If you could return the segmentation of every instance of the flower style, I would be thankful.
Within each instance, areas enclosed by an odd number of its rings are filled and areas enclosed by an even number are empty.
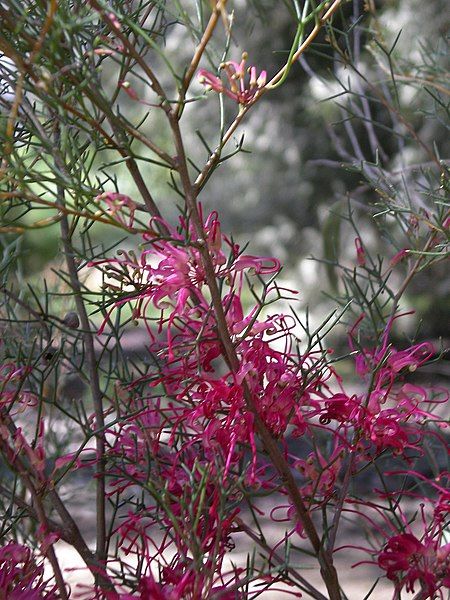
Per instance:
[[[250,104],[254,99],[257,93],[263,89],[266,83],[267,73],[263,70],[257,78],[256,68],[252,66],[246,69],[247,53],[243,53],[241,62],[228,61],[220,65],[220,69],[225,71],[228,81],[228,85],[224,84],[221,79],[205,69],[201,69],[198,74],[199,82],[207,88],[226,95],[234,100],[240,105],[244,106]]]

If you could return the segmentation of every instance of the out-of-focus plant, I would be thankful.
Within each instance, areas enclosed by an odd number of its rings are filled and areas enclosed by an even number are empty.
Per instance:
[[[449,228],[448,208],[445,203],[446,167],[434,149],[422,143],[399,109],[397,84],[419,76],[402,74],[375,31],[366,33],[376,46],[392,104],[380,96],[373,81],[358,70],[358,57],[343,50],[333,21],[345,4],[342,0],[287,2],[296,30],[283,67],[273,74],[247,65],[248,55],[234,56],[232,8],[225,2],[117,2],[102,0],[26,2],[1,2],[2,101],[2,330],[0,378],[0,450],[2,454],[0,592],[5,597],[30,598],[184,599],[255,598],[267,591],[335,600],[347,598],[334,560],[348,544],[342,537],[343,518],[358,521],[368,538],[352,543],[393,582],[395,599],[406,589],[420,599],[442,597],[449,587],[448,470],[435,462],[431,476],[420,472],[420,458],[447,448],[442,408],[449,398],[445,390],[421,387],[409,375],[441,354],[430,342],[392,344],[392,329],[405,313],[401,300],[414,275],[444,258]],[[295,306],[296,291],[284,289],[278,281],[280,261],[249,254],[221,230],[218,213],[203,214],[200,193],[217,168],[242,149],[241,140],[228,149],[240,125],[264,96],[284,83],[294,62],[302,58],[322,30],[339,60],[362,80],[346,110],[357,110],[373,146],[374,164],[360,155],[354,130],[346,128],[364,176],[379,188],[383,214],[398,221],[404,241],[391,240],[390,262],[372,254],[350,211],[349,223],[355,227],[353,264],[337,266],[336,311],[314,330],[293,310],[280,314],[277,301]],[[371,103],[392,112],[429,155],[432,171],[421,170],[421,179],[438,181],[423,211],[398,201],[381,163]],[[52,285],[23,277],[21,243],[28,229],[45,231],[57,223],[62,257],[51,272]],[[207,153],[203,164],[196,164],[187,153],[183,122],[189,110],[201,111],[205,101],[217,103],[217,139],[198,138]],[[76,523],[66,491],[80,472],[95,484],[95,547]],[[340,375],[340,361],[326,345],[327,334],[341,321],[348,321],[348,352],[361,385],[355,389]],[[94,578],[91,586],[70,590],[56,550],[61,539],[76,551]],[[192,38],[192,55],[181,69],[164,40],[169,30],[185,26]],[[136,357],[126,347],[124,333],[136,324],[145,337],[145,351]],[[256,548],[245,564],[233,562],[233,548],[245,537]],[[92,234],[100,225],[123,234],[121,241],[101,246]],[[136,187],[132,198],[123,192],[116,165],[124,163]],[[369,497],[358,492],[357,481],[368,471],[378,481]],[[299,553],[316,565],[323,585],[316,586],[298,560]],[[162,202],[150,185],[160,170],[170,185]],[[180,214],[175,222],[163,217],[167,196],[177,200]],[[286,523],[275,540],[267,535],[266,511],[270,521]],[[344,33],[359,46],[358,22],[346,23]],[[54,573],[51,582],[44,579],[43,556]],[[147,120],[157,121],[155,136],[142,129]],[[126,112],[120,100],[126,95],[136,109]],[[128,248],[129,237],[140,239],[137,249]],[[366,597],[378,592],[376,578]],[[444,93],[434,79],[433,94]],[[395,238],[400,228],[385,228]]]

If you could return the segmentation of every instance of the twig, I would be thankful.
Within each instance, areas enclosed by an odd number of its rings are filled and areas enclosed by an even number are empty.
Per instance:
[[[314,28],[306,39],[294,54],[289,64],[284,65],[274,77],[262,88],[257,92],[250,102],[241,108],[239,113],[222,138],[214,151],[211,155],[200,173],[197,177],[194,184],[196,191],[199,192],[204,186],[213,170],[220,160],[222,150],[234,133],[251,107],[260,100],[262,96],[273,88],[277,82],[279,82],[293,63],[302,55],[314,40],[321,29],[337,10],[343,0],[335,0],[332,5],[318,21]]]
[[[44,515],[46,522],[47,530],[55,532],[74,547],[94,576],[97,576],[105,587],[110,586],[110,582],[104,570],[104,566],[99,563],[86,544],[72,516],[67,510],[53,486],[42,481],[41,477],[32,463],[24,464],[21,457],[14,450],[11,455],[9,445],[3,445],[3,452],[9,456],[8,464],[24,482],[34,500],[40,501],[40,494],[45,493],[61,520],[61,526],[46,517],[45,508]],[[5,424],[13,440],[17,436],[18,430],[11,418],[3,409],[0,413],[0,418]],[[40,482],[39,491],[33,481],[33,478]],[[40,520],[39,514],[36,510],[36,518]]]
[[[41,313],[41,312],[34,309],[26,302],[21,299],[15,294],[2,285],[0,289],[7,296],[26,310],[33,316],[40,321],[45,330],[46,334],[49,339],[50,335],[50,330],[46,321],[49,316]]]
[[[311,44],[327,21],[331,19],[331,18],[341,5],[342,0],[335,0],[324,14],[318,20],[312,31],[294,54],[289,64],[284,65],[279,71],[267,84],[264,89],[270,90],[284,75],[290,67],[305,51]]]
[[[35,508],[35,514],[40,526],[41,531],[43,535],[48,534],[51,530],[41,498],[42,492],[38,492],[38,489],[33,482],[27,472],[28,470],[22,462],[19,456],[15,456],[15,452],[3,438],[0,438],[0,446],[1,452],[8,462],[9,466],[17,469],[34,502]],[[56,583],[62,600],[68,600],[68,596],[65,584],[56,554],[52,542],[45,551],[45,555],[48,559],[51,565],[55,578]],[[2,411],[0,417],[0,422],[8,421],[8,416]],[[39,487],[42,491],[42,485],[44,483],[41,478]]]

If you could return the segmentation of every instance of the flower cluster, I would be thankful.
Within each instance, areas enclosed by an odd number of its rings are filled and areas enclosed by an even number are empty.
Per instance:
[[[127,401],[118,424],[110,431],[109,472],[112,477],[110,495],[131,491],[137,484],[148,491],[149,499],[123,517],[117,531],[127,552],[148,552],[150,564],[157,562],[161,575],[159,585],[181,586],[183,598],[196,598],[194,590],[202,590],[200,597],[214,597],[213,589],[220,589],[220,597],[226,597],[224,575],[221,569],[225,553],[234,546],[232,538],[243,492],[246,488],[274,488],[273,473],[258,450],[254,413],[248,399],[273,438],[281,438],[290,426],[294,435],[302,436],[320,412],[323,381],[331,374],[324,366],[321,354],[299,355],[292,332],[293,322],[283,313],[262,317],[262,301],[245,311],[241,297],[246,279],[258,280],[266,296],[280,293],[271,283],[271,278],[280,271],[278,260],[243,254],[238,246],[221,233],[217,213],[212,213],[204,220],[202,241],[187,220],[181,219],[177,230],[164,223],[169,235],[163,239],[145,234],[141,255],[123,251],[113,259],[92,263],[108,274],[111,293],[118,293],[113,310],[127,303],[133,303],[133,317],[143,322],[149,334],[149,350],[154,358],[155,370],[122,386]],[[202,251],[207,247],[222,296],[222,307],[239,366],[233,370],[228,363],[212,308]],[[304,496],[313,502],[313,496],[327,498],[341,464],[337,451],[327,474],[313,493],[311,485],[312,471],[305,468]],[[149,547],[159,543],[151,536],[156,523],[168,532],[160,552],[150,554]],[[161,557],[173,545],[177,552],[168,566],[161,563]],[[235,571],[228,578],[238,591],[239,577]],[[195,543],[185,535],[187,523],[194,534]],[[102,334],[108,326],[109,314],[99,329]],[[166,581],[168,572],[179,574],[177,578]],[[203,566],[199,573],[199,560]]]
[[[268,295],[276,289],[264,277],[273,278],[281,269],[277,260],[243,254],[238,246],[221,233],[217,212],[204,219],[202,240],[187,219],[181,218],[177,230],[164,223],[168,235],[162,238],[146,233],[141,253],[120,251],[117,257],[91,264],[102,268],[109,279],[105,286],[115,297],[113,310],[132,302],[134,318],[143,321],[149,335],[149,347],[156,369],[120,387],[127,402],[118,424],[110,431],[109,472],[113,478],[110,494],[120,494],[138,485],[148,491],[149,499],[124,516],[118,530],[125,552],[149,555],[148,563],[161,573],[159,584],[150,577],[140,582],[170,590],[169,598],[194,598],[198,589],[204,597],[213,597],[212,589],[225,586],[221,569],[226,552],[231,549],[244,489],[280,490],[271,469],[258,448],[255,418],[248,399],[274,440],[282,438],[288,430],[295,437],[313,439],[317,430],[328,435],[333,449],[324,454],[317,448],[306,457],[286,454],[292,469],[298,473],[301,496],[312,511],[333,502],[346,453],[353,453],[355,470],[388,450],[402,457],[420,441],[424,423],[437,418],[431,413],[429,391],[401,380],[404,374],[412,372],[435,355],[433,345],[423,342],[398,351],[388,342],[393,320],[389,322],[377,348],[356,347],[355,334],[363,316],[350,332],[350,346],[354,353],[356,374],[370,385],[361,393],[347,394],[341,379],[327,361],[327,353],[300,353],[290,318],[282,313],[262,317],[262,301],[245,311],[241,297],[245,280],[256,276]],[[229,365],[212,306],[204,260],[205,248],[209,254],[221,295],[226,324],[239,364],[237,369]],[[269,514],[274,521],[294,521],[290,535],[304,534],[291,503],[274,507]],[[162,545],[151,536],[156,524],[167,530]],[[392,543],[380,552],[380,567],[388,566]],[[167,565],[161,558],[173,545],[177,550]],[[186,523],[195,534],[195,548],[185,534]],[[233,589],[240,587],[236,571],[231,578]],[[102,334],[108,326],[111,311],[99,329]],[[198,562],[209,575],[207,579],[198,573]],[[393,577],[393,566],[386,573]]]
[[[262,71],[257,77],[257,72],[254,66],[246,68],[247,54],[243,53],[241,62],[228,61],[221,64],[219,68],[225,72],[227,79],[227,85],[221,79],[205,69],[201,69],[198,74],[199,82],[207,88],[226,95],[234,100],[239,104],[245,106],[252,102],[256,94],[264,88],[267,76],[266,71]]]
[[[11,542],[0,548],[0,598],[6,600],[55,600],[59,597],[56,591],[56,587],[50,586],[44,578],[44,567],[42,562],[37,562],[30,549],[23,545]]]
[[[320,420],[325,426],[334,420],[343,431],[356,431],[360,449],[364,450],[363,455],[380,454],[384,451],[390,450],[399,455],[404,455],[408,449],[420,450],[420,441],[423,435],[423,424],[433,421],[443,428],[447,427],[446,423],[435,416],[432,411],[433,404],[447,402],[449,396],[445,390],[440,390],[440,395],[432,398],[431,391],[420,386],[402,381],[404,375],[413,372],[436,354],[431,343],[427,342],[411,346],[403,350],[397,350],[388,342],[393,320],[389,322],[381,338],[380,347],[371,349],[360,347],[356,348],[353,337],[356,328],[362,320],[363,316],[352,329],[349,338],[350,349],[354,352],[356,374],[369,386],[363,393],[348,395],[342,386],[340,391],[326,398]]]
[[[396,592],[400,593],[403,589],[413,594],[420,585],[421,598],[444,598],[444,589],[450,589],[450,545],[445,539],[445,530],[447,526],[449,494],[448,490],[434,484],[438,491],[438,495],[434,504],[434,510],[425,511],[425,504],[421,504],[420,512],[423,531],[421,538],[417,537],[418,531],[410,525],[405,515],[399,509],[397,517],[403,524],[402,532],[387,536],[387,540],[377,557],[378,566],[385,571],[388,578],[394,582]]]
[[[422,542],[410,533],[404,533],[390,538],[378,557],[378,564],[381,569],[385,570],[388,578],[395,582],[396,587],[399,591],[404,587],[407,592],[415,592],[415,583],[419,582],[422,589],[426,591],[428,598],[434,598],[437,591],[443,587],[450,588],[450,544],[441,545],[439,540],[427,537]]]
[[[147,490],[149,498],[123,517],[117,530],[124,551],[148,556],[148,566],[161,574],[157,584],[150,574],[139,583],[171,591],[163,598],[195,598],[198,589],[201,597],[214,597],[212,590],[221,588],[220,597],[227,595],[222,570],[225,553],[232,548],[243,493],[247,489],[276,490],[286,497],[258,446],[255,413],[275,440],[283,438],[288,430],[292,436],[313,439],[319,432],[330,440],[326,454],[316,447],[308,456],[286,453],[288,462],[299,478],[299,488],[306,505],[314,511],[333,502],[347,453],[353,454],[353,472],[387,451],[406,458],[408,450],[417,448],[426,422],[435,421],[428,390],[404,381],[404,375],[417,369],[435,354],[431,343],[417,344],[398,351],[389,342],[393,319],[387,325],[378,347],[372,349],[356,343],[355,336],[363,316],[351,330],[349,338],[357,375],[369,385],[363,392],[348,394],[340,378],[329,363],[326,352],[300,353],[290,317],[282,314],[262,315],[263,300],[245,310],[242,299],[244,282],[256,277],[264,289],[265,299],[277,289],[271,282],[281,269],[277,260],[243,254],[238,246],[222,234],[217,212],[204,219],[202,239],[187,219],[181,218],[177,230],[164,222],[165,238],[145,233],[141,253],[121,251],[113,258],[91,264],[103,269],[115,304],[99,329],[102,334],[108,326],[111,312],[130,302],[133,306],[133,318],[142,321],[150,335],[148,348],[156,367],[142,377],[120,385],[125,404],[117,426],[110,430],[109,471],[112,478],[110,495],[131,491],[137,485]],[[221,296],[227,330],[236,353],[238,368],[229,364],[212,305],[204,258],[207,250]],[[304,533],[290,502],[273,507],[269,514],[274,521],[294,521],[289,536]],[[389,559],[397,546],[394,538],[379,554],[379,565],[393,579],[396,563]],[[156,524],[166,530],[162,543],[152,536]],[[233,589],[239,589],[239,573],[232,573],[229,580]],[[162,558],[172,546],[177,549],[168,563]],[[194,534],[195,546],[185,533],[187,523]]]
[[[267,314],[262,308],[282,294],[274,281],[280,270],[279,261],[243,253],[239,246],[222,234],[217,212],[202,220],[201,235],[187,218],[181,217],[177,229],[165,222],[151,223],[139,252],[120,250],[115,257],[89,263],[103,272],[105,292],[110,294],[112,307],[98,330],[101,336],[109,329],[112,313],[130,303],[133,319],[142,323],[148,333],[148,352],[153,365],[146,373],[115,384],[114,423],[107,431],[106,466],[110,483],[107,493],[113,504],[127,496],[127,511],[120,514],[114,528],[122,553],[140,564],[139,576],[129,581],[129,591],[95,590],[109,600],[154,598],[180,600],[243,598],[248,575],[241,568],[226,568],[226,556],[234,547],[236,535],[242,528],[242,503],[251,502],[252,511],[263,512],[251,494],[279,494],[267,513],[271,520],[289,524],[273,552],[290,537],[306,535],[288,491],[281,484],[258,439],[260,423],[276,443],[282,442],[285,458],[296,478],[303,502],[310,512],[328,510],[339,496],[344,471],[351,477],[387,452],[409,462],[412,452],[417,456],[427,423],[446,427],[431,411],[437,400],[428,390],[404,379],[434,356],[436,350],[427,342],[398,350],[389,342],[393,319],[389,321],[375,348],[356,339],[364,314],[350,331],[349,344],[355,359],[355,371],[365,387],[350,394],[331,364],[327,350],[301,352],[293,330],[296,321],[282,313]],[[406,528],[383,534],[385,541],[376,556],[376,562],[398,589],[413,590],[417,581],[430,595],[448,585],[449,546],[442,543],[449,495],[435,483],[439,496],[431,527],[421,539]],[[44,424],[41,420],[34,446],[27,443],[20,427],[0,427],[0,441],[10,464],[25,459],[38,484],[45,484]],[[22,409],[35,401],[35,397],[21,388],[27,373],[9,363],[1,366],[2,404],[14,416],[13,404]],[[128,228],[133,225],[134,202],[122,194],[106,194],[97,199],[105,201],[111,214]],[[211,269],[219,291],[224,323],[237,360],[231,365],[212,301],[207,269]],[[54,475],[67,464],[73,467],[92,465],[96,460],[83,461],[81,451],[56,459]],[[371,502],[362,503],[346,492],[341,509],[366,517]],[[256,301],[250,306],[242,300],[249,285]],[[9,586],[17,579],[9,565],[5,567]],[[277,582],[277,575],[265,572],[265,585]],[[291,440],[299,439],[304,449],[295,451]],[[421,476],[410,469],[404,473],[419,480]],[[374,490],[381,502],[390,495]],[[166,233],[157,237],[154,224]],[[39,569],[31,584],[41,581]],[[23,549],[23,564],[31,560]],[[121,214],[130,211],[127,221]]]

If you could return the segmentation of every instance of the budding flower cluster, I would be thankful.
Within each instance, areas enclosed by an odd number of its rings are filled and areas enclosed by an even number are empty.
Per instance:
[[[267,74],[264,70],[257,76],[256,66],[246,67],[247,53],[243,53],[241,62],[228,61],[221,64],[219,69],[224,71],[228,81],[226,86],[221,79],[205,69],[201,69],[198,74],[199,82],[207,88],[226,95],[234,100],[239,104],[244,106],[250,104],[253,100],[258,92],[262,90],[266,84]]]

